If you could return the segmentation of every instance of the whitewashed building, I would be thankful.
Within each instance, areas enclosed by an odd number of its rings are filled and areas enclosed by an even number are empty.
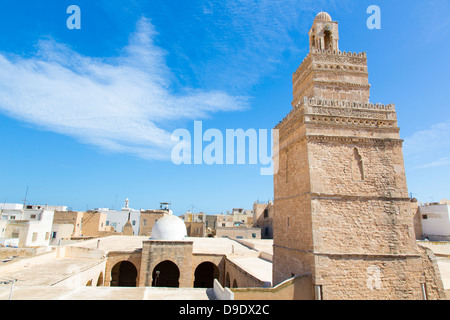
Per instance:
[[[1,243],[17,243],[17,240],[9,240],[12,239],[18,239],[18,247],[40,247],[49,245],[54,215],[54,210],[48,210],[46,206],[25,206],[17,204],[3,204],[2,209],[0,209],[1,214],[0,233]]]
[[[69,243],[71,242],[71,238],[74,230],[74,225],[72,224],[53,224],[52,227],[50,241],[50,245],[54,245],[54,246],[63,244],[64,243]]]
[[[429,240],[434,241],[450,241],[450,205],[444,201],[439,202],[441,203],[435,203],[427,204],[419,206],[420,213],[421,217],[423,237]]]
[[[100,208],[96,209],[100,212],[107,214],[106,222],[106,226],[112,226],[116,232],[123,232],[123,228],[129,219],[131,224],[133,228],[133,235],[139,235],[140,218],[141,216],[140,210],[136,210],[129,207],[129,199],[126,199],[123,208],[119,211],[104,208]]]

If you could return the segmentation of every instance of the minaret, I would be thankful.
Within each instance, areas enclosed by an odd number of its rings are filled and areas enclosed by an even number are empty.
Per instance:
[[[366,53],[339,52],[338,22],[333,22],[329,14],[322,12],[317,15],[309,34],[310,52],[293,76],[293,109],[275,129],[279,129],[279,154],[274,160],[279,164],[278,173],[274,175],[274,234],[273,283],[276,285],[296,275],[310,275],[316,299],[433,299],[442,297],[443,287],[435,262],[423,248],[419,248],[415,241],[413,218],[408,194],[400,135],[394,104],[381,105],[369,103],[370,93]]]
[[[365,53],[349,53],[339,51],[339,33],[338,22],[333,21],[328,13],[320,12],[314,20],[312,28],[309,32],[310,46],[310,52],[293,76],[293,91],[294,99],[292,103],[294,107],[305,97],[309,98],[318,97],[327,99],[340,100],[356,101],[368,104],[370,95],[370,85],[368,79],[367,57]]]
[[[130,218],[131,212],[130,210],[128,214],[128,219],[126,223],[123,228],[123,235],[128,236],[132,236],[134,232],[133,231],[133,227],[131,221],[131,216]]]
[[[123,228],[123,235],[130,236],[134,235],[133,228],[131,221],[131,211],[129,207],[129,201],[128,197],[125,201],[124,206],[122,209],[123,212],[128,212],[128,219],[126,223]]]

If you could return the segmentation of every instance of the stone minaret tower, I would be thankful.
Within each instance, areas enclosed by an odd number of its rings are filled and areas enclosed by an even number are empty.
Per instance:
[[[383,105],[369,103],[370,87],[368,80],[367,58],[365,53],[340,52],[338,23],[333,21],[329,14],[321,12],[315,19],[309,35],[310,52],[293,76],[293,110],[275,129],[279,130],[279,155],[275,159],[280,167],[274,178],[274,193],[275,197],[273,283],[277,284],[296,275],[310,274],[317,299],[434,299],[443,297],[443,287],[435,260],[429,258],[429,253],[416,245],[413,221],[406,181],[402,147],[394,104]]]

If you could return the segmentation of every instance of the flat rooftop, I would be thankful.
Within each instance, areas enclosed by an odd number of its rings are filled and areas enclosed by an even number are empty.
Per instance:
[[[442,280],[443,282],[444,290],[449,291],[450,291],[450,258],[438,257],[437,258],[438,264],[441,275]]]
[[[128,300],[212,300],[214,296],[209,289],[181,288],[150,288],[146,287],[130,288],[108,287],[82,287],[74,289],[65,288],[54,286],[59,282],[72,275],[74,271],[74,265],[79,270],[88,269],[100,263],[104,263],[104,259],[64,258],[49,257],[38,261],[20,264],[16,269],[1,273],[0,279],[17,279],[13,292],[13,299],[28,300],[50,300],[54,299],[75,300],[81,299],[86,300]],[[260,258],[260,252],[272,253],[273,240],[240,240],[236,241],[224,238],[188,238],[187,241],[192,241],[194,254],[223,254],[233,263],[263,282],[272,283],[272,262]],[[418,243],[433,250],[436,255],[445,290],[449,300],[450,296],[450,242],[425,242],[419,241]],[[128,236],[111,236],[100,239],[99,249],[106,253],[112,251],[133,251],[142,248],[142,242],[148,240],[148,237]],[[76,243],[69,246],[97,249],[98,238]],[[11,285],[0,285],[0,300],[9,299]]]
[[[59,287],[36,287],[13,287],[12,300],[215,300],[215,296],[211,289],[183,288],[166,288],[144,287],[131,288],[121,287],[80,287],[75,289],[71,289]],[[8,300],[10,295],[11,285],[0,285],[0,300]]]
[[[442,242],[422,241],[417,241],[417,244],[428,248],[431,249],[436,256],[446,256],[450,257],[450,242],[446,241],[447,242]]]
[[[193,241],[193,254],[201,254],[224,255],[239,267],[261,281],[270,286],[272,282],[272,262],[259,258],[261,251],[271,254],[272,250],[273,240],[240,240],[236,241],[228,238],[186,238],[186,241]],[[93,263],[98,263],[97,260],[87,259],[57,259],[55,258],[47,263],[51,263],[53,271],[51,276],[45,273],[47,269],[44,264],[41,266],[34,266],[28,270],[24,270],[20,273],[9,274],[8,276],[20,277],[22,285],[39,286],[51,285],[56,276],[59,279],[66,277],[65,270],[71,265],[75,264],[82,269]],[[150,239],[146,236],[109,236],[109,237],[93,239],[72,244],[70,246],[86,248],[104,251],[105,254],[116,251],[123,252],[132,252],[142,248],[143,242]],[[42,276],[42,280],[37,280]]]
[[[2,272],[0,275],[0,279],[18,279],[14,286],[51,286],[73,275],[74,272],[90,268],[104,261],[100,259],[67,258],[60,258],[52,257],[44,260],[23,265],[19,265],[12,271]]]
[[[235,255],[249,255],[254,256],[258,254],[258,251],[272,250],[273,240],[255,240],[256,245],[255,249],[233,240],[226,238],[186,238],[186,241],[193,241],[193,254],[212,254]],[[145,236],[110,236],[103,238],[98,238],[71,244],[69,246],[88,248],[101,250],[107,253],[113,251],[132,252],[143,247],[143,241],[149,240],[149,237]]]

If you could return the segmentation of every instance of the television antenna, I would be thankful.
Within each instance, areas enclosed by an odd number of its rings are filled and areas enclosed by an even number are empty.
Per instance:
[[[26,193],[25,194],[25,198],[23,199],[24,203],[23,204],[25,208],[26,205],[27,198],[29,187],[30,186],[27,186]]]

